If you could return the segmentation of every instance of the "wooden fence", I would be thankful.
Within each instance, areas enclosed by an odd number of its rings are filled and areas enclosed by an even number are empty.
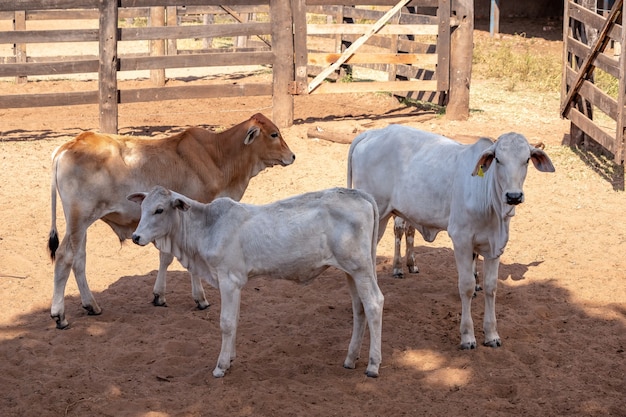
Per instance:
[[[571,121],[571,137],[573,145],[588,144],[591,139],[610,152],[617,164],[623,164],[625,152],[625,124],[626,60],[620,49],[626,42],[626,34],[621,23],[625,8],[623,0],[617,0],[609,11],[603,16],[595,8],[595,1],[584,0],[578,4],[572,0],[566,0],[564,11],[564,44],[563,71],[561,97],[561,115]]]
[[[0,58],[0,78],[13,77],[16,82],[25,82],[32,77],[63,74],[67,75],[93,73],[98,81],[97,90],[38,94],[0,95],[0,108],[11,108],[90,104],[99,104],[100,131],[117,132],[118,104],[162,100],[220,97],[272,95],[273,100],[273,119],[280,127],[293,123],[293,96],[297,94],[323,94],[349,92],[384,91],[447,105],[450,118],[466,118],[469,112],[469,80],[471,72],[471,48],[473,24],[473,6],[471,0],[380,0],[348,1],[341,5],[334,5],[335,0],[229,0],[228,6],[214,0],[16,0],[0,3],[0,21],[12,21],[10,30],[0,30],[0,46],[10,44],[14,53]],[[271,68],[271,80],[233,83],[164,86],[166,70],[201,67],[226,68],[231,71],[251,66]],[[91,54],[52,56],[36,56],[28,52],[32,45],[60,42],[96,43],[98,48]],[[121,89],[117,79],[121,73],[149,69],[153,87]],[[31,29],[26,22],[54,20],[60,21],[97,20],[97,25],[87,28]],[[123,52],[120,45],[137,41],[150,42],[150,52]],[[200,40],[201,45],[191,48],[184,45],[183,40]],[[230,39],[230,44],[216,45],[215,40]],[[457,57],[451,54],[455,40],[456,29]],[[358,81],[355,73],[370,71]],[[343,80],[364,82],[336,82]]]

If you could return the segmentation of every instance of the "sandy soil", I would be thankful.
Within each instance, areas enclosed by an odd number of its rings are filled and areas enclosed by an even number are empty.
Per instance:
[[[391,278],[392,234],[389,227],[378,248],[377,271],[385,302],[383,325],[383,362],[379,379],[366,379],[364,358],[353,371],[342,368],[351,330],[351,304],[342,272],[330,268],[309,286],[255,279],[243,292],[236,361],[223,380],[211,376],[220,347],[219,316],[219,292],[205,284],[211,308],[199,312],[191,298],[188,274],[177,262],[170,268],[167,309],[150,305],[158,261],[156,249],[120,243],[108,227],[100,221],[89,229],[86,276],[104,313],[90,317],[83,311],[73,277],[68,284],[65,309],[72,328],[59,332],[49,317],[53,268],[45,249],[50,223],[50,157],[52,150],[82,130],[98,128],[97,109],[91,106],[10,110],[0,110],[0,293],[3,297],[0,319],[0,414],[10,416],[299,416],[303,415],[374,416],[448,416],[469,415],[626,416],[626,288],[626,233],[623,173],[602,159],[568,147],[569,122],[558,117],[558,94],[506,90],[493,81],[476,79],[473,83],[470,120],[458,122],[404,106],[385,95],[348,95],[297,97],[295,125],[282,131],[298,160],[290,167],[268,169],[252,181],[242,201],[259,204],[308,191],[344,185],[348,145],[308,138],[306,131],[316,127],[344,133],[402,123],[468,141],[512,131],[522,132],[531,142],[542,141],[557,170],[552,175],[530,169],[525,188],[527,201],[518,208],[500,270],[497,314],[503,347],[459,351],[460,306],[453,253],[445,232],[432,245],[416,240],[421,272],[401,280]],[[195,124],[216,130],[239,122],[259,111],[271,116],[271,99],[265,97],[248,99],[196,100],[125,105],[120,110],[120,132],[161,136]],[[483,296],[479,294],[472,304],[478,341],[482,338]],[[55,87],[44,81],[6,89],[81,88],[69,81],[55,81]],[[361,352],[368,352],[367,336]]]

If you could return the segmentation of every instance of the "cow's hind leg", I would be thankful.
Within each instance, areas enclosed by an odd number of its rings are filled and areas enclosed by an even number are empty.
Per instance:
[[[404,278],[402,263],[401,250],[401,245],[403,236],[405,232],[405,221],[400,216],[396,216],[394,220],[394,247],[393,270],[393,277],[400,279]]]
[[[86,269],[86,232],[77,247],[72,267],[72,268],[80,293],[83,308],[87,311],[89,315],[100,315],[102,311],[95,299],[88,285],[85,269]]]
[[[494,259],[484,259],[484,285],[485,307],[483,327],[485,339],[484,346],[497,347],[501,346],[501,340],[497,330],[497,324],[495,310],[495,305],[497,285],[497,281],[499,266],[499,258]]]
[[[405,222],[406,248],[406,263],[409,273],[419,273],[419,269],[415,262],[415,254],[414,245],[415,233],[415,229],[409,222]]]
[[[69,324],[65,317],[64,306],[64,299],[65,289],[72,265],[73,254],[66,235],[57,251],[54,269],[54,285],[51,309],[51,316],[56,322],[56,327],[60,329],[67,328]]]

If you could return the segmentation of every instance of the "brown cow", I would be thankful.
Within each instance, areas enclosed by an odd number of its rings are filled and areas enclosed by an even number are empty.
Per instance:
[[[70,270],[73,270],[80,292],[83,307],[92,315],[100,314],[101,310],[90,291],[85,275],[86,251],[86,231],[98,218],[108,224],[122,241],[131,237],[140,219],[141,211],[138,205],[127,200],[127,195],[161,185],[206,203],[217,197],[228,197],[240,201],[251,178],[266,168],[276,165],[288,166],[296,157],[286,144],[274,123],[260,113],[249,119],[221,133],[215,133],[199,128],[191,128],[168,138],[152,139],[85,132],[61,146],[54,152],[51,184],[52,218],[49,246],[52,261],[56,260],[51,315],[59,329],[68,327],[64,309],[64,293]],[[174,258],[171,254],[161,251],[159,269],[154,288],[154,305],[165,305],[166,270]],[[66,221],[66,235],[59,246],[56,222],[56,200],[57,190],[60,196]],[[206,308],[208,304],[199,278],[192,275],[192,295],[199,308]]]

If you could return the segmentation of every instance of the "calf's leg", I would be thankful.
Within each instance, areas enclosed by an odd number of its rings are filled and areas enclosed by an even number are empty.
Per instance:
[[[476,341],[474,333],[473,321],[471,315],[471,304],[476,288],[476,281],[473,269],[473,252],[470,246],[466,245],[462,246],[454,243],[454,252],[456,261],[458,276],[458,282],[459,294],[461,299],[462,311],[460,327],[461,339],[461,349],[472,349],[476,348]],[[464,247],[470,247],[469,251]]]
[[[354,369],[360,356],[360,351],[365,331],[366,322],[366,318],[363,306],[356,287],[354,280],[351,275],[346,274],[347,278],[348,286],[352,301],[353,317],[353,328],[352,335],[348,350],[348,353],[343,366],[348,369]]]
[[[222,341],[221,348],[216,367],[213,372],[213,376],[217,378],[224,376],[226,371],[230,368],[231,361],[236,357],[235,346],[240,304],[241,289],[229,275],[224,277],[218,277],[221,300],[220,326],[222,334]],[[244,279],[239,281],[245,282]]]

